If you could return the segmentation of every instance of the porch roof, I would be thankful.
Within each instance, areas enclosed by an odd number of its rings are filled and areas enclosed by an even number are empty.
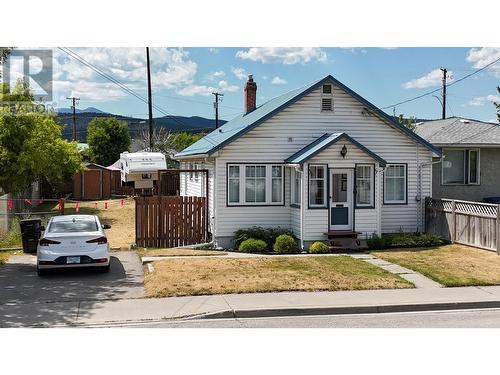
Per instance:
[[[387,163],[384,159],[379,156],[354,139],[344,132],[339,133],[326,133],[286,159],[285,162],[289,164],[302,164],[319,153],[326,148],[334,144],[341,139],[346,140],[355,145],[379,163],[381,167],[385,167]]]

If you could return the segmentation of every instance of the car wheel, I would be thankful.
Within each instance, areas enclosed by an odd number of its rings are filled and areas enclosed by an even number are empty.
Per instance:
[[[48,274],[48,270],[46,269],[41,269],[37,267],[37,272],[38,276],[46,276]]]
[[[99,267],[99,272],[104,273],[109,273],[110,269],[110,265],[108,264],[107,266]]]

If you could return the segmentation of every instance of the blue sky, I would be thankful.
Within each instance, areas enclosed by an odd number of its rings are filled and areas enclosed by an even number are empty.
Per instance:
[[[393,49],[371,48],[241,48],[154,48],[151,52],[153,75],[154,103],[169,113],[174,115],[214,117],[211,91],[216,89],[225,94],[220,109],[221,118],[229,120],[243,111],[243,87],[248,73],[253,74],[258,86],[258,103],[331,74],[352,89],[379,107],[384,107],[440,87],[441,83],[439,67],[447,67],[452,82],[500,57],[500,48],[399,48]],[[147,106],[132,96],[124,93],[120,89],[77,61],[70,58],[62,51],[54,49],[54,99],[59,107],[68,107],[67,96],[76,95],[82,98],[78,108],[94,107],[117,114],[146,117]],[[492,101],[500,101],[496,86],[500,85],[500,62],[490,68],[448,88],[448,116],[452,115],[490,121],[497,117]],[[143,48],[70,48],[85,59],[119,80],[142,95],[146,97],[145,53]],[[395,108],[397,113],[425,118],[439,118],[441,113],[440,105],[436,97],[429,96]],[[154,116],[162,116],[157,111]]]

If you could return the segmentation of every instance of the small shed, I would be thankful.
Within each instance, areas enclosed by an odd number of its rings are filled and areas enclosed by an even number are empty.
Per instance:
[[[111,197],[112,183],[112,170],[104,166],[94,163],[86,163],[87,170],[74,175],[73,180],[73,196],[75,200],[87,200],[108,199]]]

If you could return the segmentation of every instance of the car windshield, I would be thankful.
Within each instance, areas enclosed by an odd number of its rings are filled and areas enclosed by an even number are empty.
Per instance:
[[[50,224],[48,232],[55,233],[78,232],[84,232],[97,231],[98,229],[97,222],[93,219],[75,219],[68,221],[54,221]]]

